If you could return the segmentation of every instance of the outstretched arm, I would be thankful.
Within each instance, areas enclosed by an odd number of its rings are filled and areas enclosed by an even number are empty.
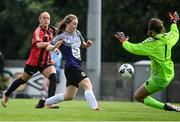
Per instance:
[[[177,12],[174,12],[174,14],[170,13],[169,14],[170,20],[172,23],[171,27],[170,28],[170,32],[168,32],[172,35],[171,38],[172,41],[171,42],[173,45],[176,44],[177,40],[178,42],[179,36],[179,31],[176,23],[180,20],[179,16]]]
[[[115,38],[117,38],[124,48],[128,51],[133,54],[139,55],[143,55],[148,56],[151,54],[151,50],[154,48],[150,48],[152,47],[151,44],[152,43],[141,43],[135,44],[131,43],[127,40],[129,40],[129,37],[128,36],[124,36],[126,35],[122,32],[116,32],[118,33],[114,34]],[[150,41],[150,37],[148,40]]]
[[[49,44],[46,48],[46,50],[51,51],[55,49],[60,47],[60,46],[63,42],[63,40],[58,41],[55,45]]]

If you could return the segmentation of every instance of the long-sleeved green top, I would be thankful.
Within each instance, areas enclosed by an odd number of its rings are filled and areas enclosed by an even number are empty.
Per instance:
[[[131,53],[138,55],[148,56],[150,58],[151,62],[151,78],[153,78],[153,80],[157,80],[161,83],[165,85],[174,78],[174,64],[171,59],[171,52],[172,48],[177,42],[179,38],[179,32],[176,24],[174,22],[171,26],[170,31],[167,33],[158,34],[154,37],[150,37],[144,40],[143,42],[135,44],[131,43],[128,41],[124,42],[123,45],[124,48]]]

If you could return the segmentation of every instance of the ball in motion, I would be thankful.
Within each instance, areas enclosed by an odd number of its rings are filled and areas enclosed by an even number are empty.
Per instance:
[[[123,64],[119,67],[119,72],[123,80],[128,80],[132,79],[132,78],[134,74],[134,69],[132,65],[127,63]]]

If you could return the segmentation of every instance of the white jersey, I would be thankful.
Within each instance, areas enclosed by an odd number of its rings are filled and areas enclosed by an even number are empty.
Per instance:
[[[62,45],[59,47],[61,48],[59,48],[62,53],[62,55],[66,58],[66,62],[65,67],[71,67],[69,66],[76,67],[81,67],[81,52],[80,50],[81,44],[84,40],[84,39],[81,34],[77,29],[75,33],[72,33],[64,32],[56,36],[51,43],[53,45],[55,45],[58,41],[62,40],[64,41]]]

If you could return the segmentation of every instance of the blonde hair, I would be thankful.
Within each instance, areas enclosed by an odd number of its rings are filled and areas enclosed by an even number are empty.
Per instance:
[[[77,16],[73,14],[71,14],[67,15],[63,20],[61,20],[57,26],[58,26],[58,30],[57,28],[58,32],[57,33],[59,34],[63,32],[63,30],[64,32],[66,28],[66,24],[70,24],[69,23],[73,21],[71,20],[77,19],[78,20]]]

